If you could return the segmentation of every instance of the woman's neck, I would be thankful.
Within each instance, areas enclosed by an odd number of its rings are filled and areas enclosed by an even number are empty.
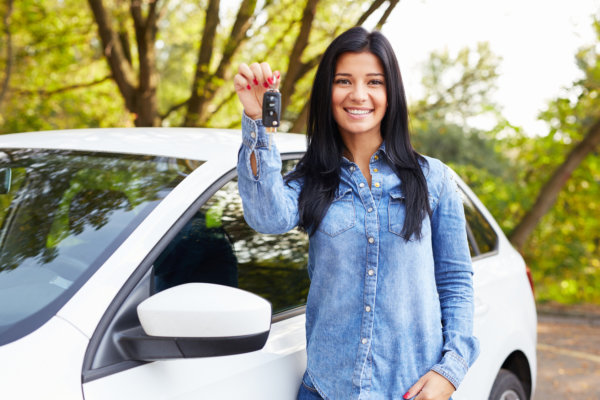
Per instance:
[[[349,160],[357,164],[370,186],[371,184],[371,176],[369,167],[369,163],[372,156],[379,148],[383,140],[382,139],[380,134],[375,135],[342,135],[342,139],[345,145],[344,154]]]

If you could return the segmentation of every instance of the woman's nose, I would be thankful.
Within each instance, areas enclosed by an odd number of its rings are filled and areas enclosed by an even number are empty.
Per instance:
[[[350,94],[350,96],[351,100],[359,102],[364,102],[367,98],[367,93],[366,89],[363,85],[357,84],[355,84]]]

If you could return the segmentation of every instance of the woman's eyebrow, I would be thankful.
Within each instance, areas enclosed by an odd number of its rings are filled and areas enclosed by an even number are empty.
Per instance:
[[[384,76],[384,73],[367,73],[366,76]],[[339,72],[341,73],[336,73],[335,76],[351,76],[353,75],[349,73],[345,73]]]

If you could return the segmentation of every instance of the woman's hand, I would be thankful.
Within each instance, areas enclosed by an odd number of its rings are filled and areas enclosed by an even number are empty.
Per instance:
[[[404,396],[404,399],[410,399],[416,396],[413,400],[448,400],[455,390],[454,386],[446,378],[434,371],[429,371],[414,384]]]
[[[253,119],[260,119],[262,116],[262,101],[264,93],[271,87],[278,88],[280,77],[279,71],[272,72],[269,64],[265,62],[260,64],[254,63],[249,66],[243,63],[239,65],[238,72],[234,78],[234,87],[243,106],[247,116]]]

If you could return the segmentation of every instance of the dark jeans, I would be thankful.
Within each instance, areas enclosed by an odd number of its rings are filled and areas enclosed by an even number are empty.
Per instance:
[[[300,386],[297,398],[297,400],[323,400],[322,398],[317,391],[313,388],[307,387],[303,381]]]

